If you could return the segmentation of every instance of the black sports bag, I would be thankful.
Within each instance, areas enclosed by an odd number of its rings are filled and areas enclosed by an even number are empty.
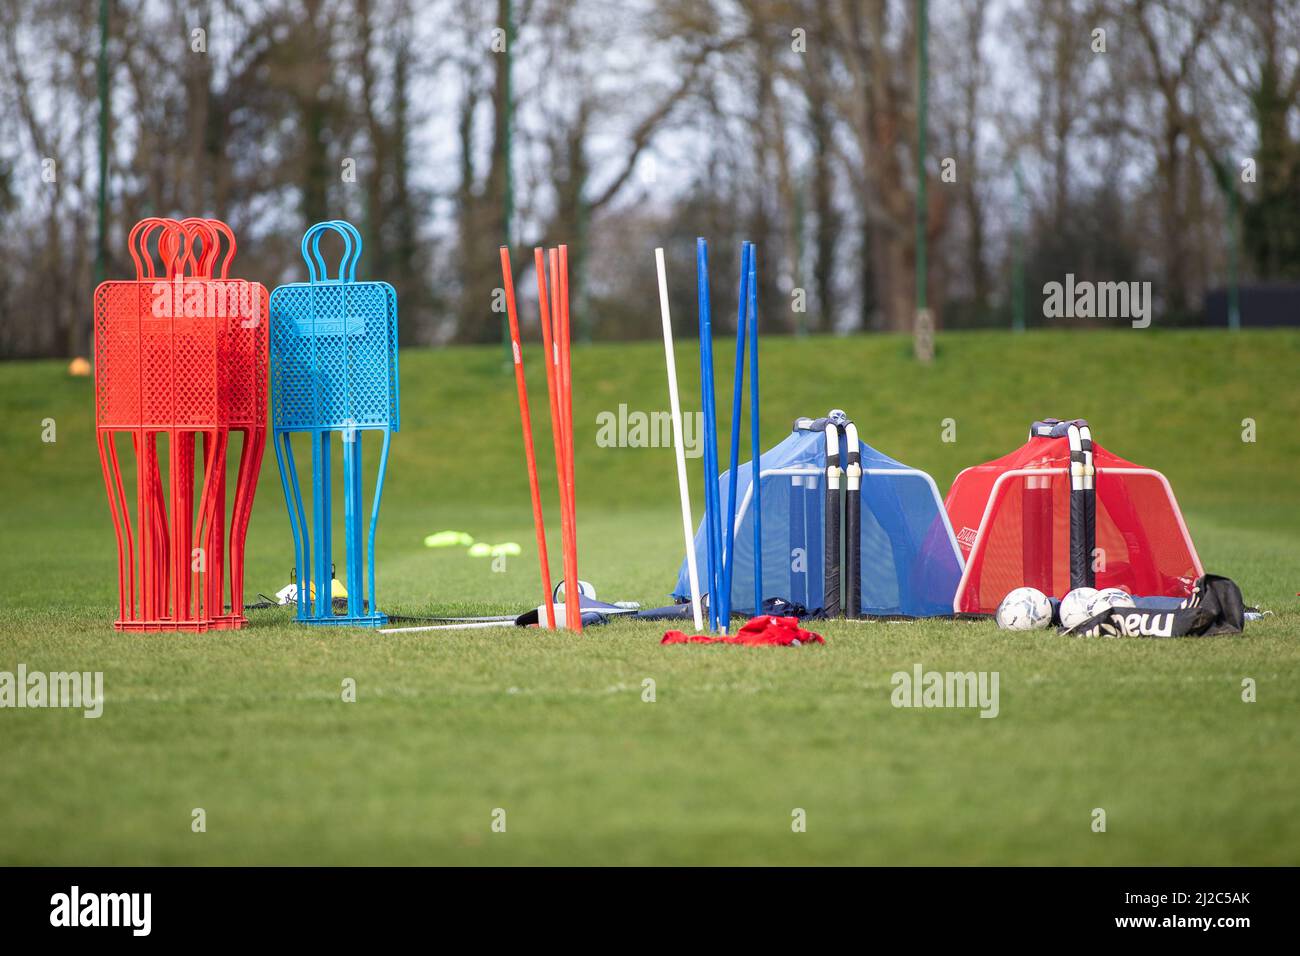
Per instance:
[[[1148,637],[1206,636],[1241,633],[1244,626],[1245,610],[1241,591],[1234,581],[1222,576],[1206,574],[1195,581],[1192,592],[1179,608],[1170,610],[1154,610],[1135,608],[1109,609],[1065,632],[1073,636]]]

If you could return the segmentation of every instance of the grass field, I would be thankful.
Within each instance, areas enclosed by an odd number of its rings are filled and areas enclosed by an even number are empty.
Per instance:
[[[778,442],[795,416],[844,406],[871,444],[948,484],[959,469],[1015,448],[1035,416],[1088,416],[1102,445],[1169,475],[1207,569],[1236,578],[1249,601],[1275,613],[1240,637],[1181,641],[1093,641],[998,632],[990,622],[825,624],[826,645],[798,649],[659,646],[662,626],[621,622],[575,635],[487,631],[392,636],[295,627],[284,609],[253,611],[246,631],[200,635],[117,634],[115,548],[92,433],[92,382],[65,376],[62,363],[0,364],[0,670],[103,670],[107,701],[98,721],[67,710],[0,710],[0,863],[127,864],[1300,864],[1300,606],[1300,386],[1300,333],[1099,332],[941,335],[936,363],[921,369],[898,337],[764,341],[763,445]],[[380,606],[399,613],[485,613],[537,603],[537,571],[513,386],[499,347],[402,353],[403,430],[395,438],[379,533]],[[598,448],[598,412],[666,408],[661,349],[649,343],[574,350],[581,570],[605,598],[663,603],[682,554],[672,454],[667,448]],[[990,721],[969,710],[901,710],[890,707],[890,675],[920,662],[927,669],[999,671],[1002,712]],[[250,538],[249,591],[272,593],[288,581],[292,547],[275,465],[268,449]],[[422,536],[447,527],[525,548],[502,572],[458,549],[426,550]],[[540,455],[552,467],[544,381],[533,350],[532,392]],[[686,408],[699,408],[694,350],[680,342]],[[719,382],[730,383],[729,348],[719,342]],[[1258,681],[1258,703],[1240,701],[1244,677]],[[1086,359],[1089,375],[1067,374],[1065,358]],[[344,679],[357,681],[357,703],[340,701]],[[793,809],[807,811],[807,832],[791,832]],[[208,831],[191,832],[191,810],[202,807]],[[945,418],[956,420],[957,442],[939,440]],[[1107,833],[1091,832],[1096,807],[1107,811]],[[491,831],[493,809],[506,810],[507,832]],[[56,420],[57,442],[41,442],[44,419]],[[1257,442],[1241,441],[1245,418],[1255,421]],[[656,682],[656,702],[642,702],[643,680]],[[543,490],[556,518],[553,470]],[[690,462],[699,515],[699,460]]]

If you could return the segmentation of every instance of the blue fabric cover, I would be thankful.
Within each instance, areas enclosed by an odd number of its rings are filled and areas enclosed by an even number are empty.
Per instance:
[[[860,441],[862,467],[861,590],[863,615],[950,616],[962,567],[945,510],[928,478]],[[777,597],[806,606],[811,613],[823,606],[823,534],[826,456],[824,431],[796,430],[778,445],[759,456],[762,476],[764,599]],[[732,585],[732,611],[743,614],[754,614],[753,576],[755,556],[751,510],[746,504],[753,475],[750,461],[739,467],[737,487],[738,512]],[[702,521],[693,538],[702,590],[707,587],[705,532]],[[718,479],[725,547],[729,476],[725,471]],[[672,594],[676,600],[689,600],[690,594],[685,559]],[[841,435],[840,466],[847,460]],[[799,474],[768,474],[777,469],[792,470]],[[881,470],[884,474],[865,474],[869,470]]]

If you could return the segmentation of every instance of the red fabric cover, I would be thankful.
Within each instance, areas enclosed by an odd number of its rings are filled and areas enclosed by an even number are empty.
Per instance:
[[[1047,468],[1062,470],[1052,475],[1017,478],[1004,482],[990,512],[982,551],[969,571],[959,611],[969,613],[993,613],[1004,594],[1018,586],[1033,586],[1058,599],[1069,590],[1069,439],[1035,437],[1010,454],[964,471],[956,477],[944,504],[967,563],[997,477],[1010,470]],[[1119,587],[1139,595],[1186,596],[1202,570],[1182,531],[1181,517],[1159,478],[1149,475],[1106,474],[1108,469],[1142,468],[1093,442],[1097,505],[1097,547],[1105,553],[1105,567],[1096,574],[1096,587]]]
[[[768,645],[791,646],[810,643],[826,643],[821,635],[801,629],[797,618],[762,615],[750,619],[735,636],[689,635],[679,631],[670,631],[665,634],[660,644],[707,643],[719,643],[749,645]]]

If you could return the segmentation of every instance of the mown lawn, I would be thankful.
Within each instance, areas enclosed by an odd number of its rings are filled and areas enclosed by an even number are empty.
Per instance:
[[[948,484],[959,469],[1014,448],[1035,416],[1088,416],[1102,445],[1169,475],[1206,568],[1235,577],[1250,602],[1274,612],[1239,638],[1175,641],[1084,641],[1044,634],[1008,635],[983,622],[823,624],[827,644],[794,650],[659,646],[662,626],[623,621],[576,636],[503,630],[400,635],[296,627],[284,609],[253,611],[247,631],[199,635],[117,634],[115,548],[93,437],[91,381],[66,377],[62,363],[0,363],[0,670],[103,670],[107,696],[102,719],[56,710],[0,710],[0,863],[699,863],[1294,864],[1300,861],[1300,821],[1294,812],[1300,749],[1300,432],[1300,335],[1293,332],[1165,333],[1130,331],[940,335],[937,362],[921,369],[898,337],[763,341],[763,445],[779,441],[794,416],[845,407],[869,443]],[[405,615],[515,611],[538,601],[536,561],[512,380],[499,347],[402,353],[403,430],[395,438],[380,527],[380,604]],[[597,446],[598,413],[666,408],[661,349],[651,343],[581,347],[573,352],[581,570],[605,598],[663,603],[682,549],[671,450]],[[890,676],[919,662],[928,670],[999,671],[1000,714],[893,708]],[[277,471],[268,448],[250,539],[249,591],[272,593],[287,582],[293,555]],[[523,546],[502,570],[459,549],[426,550],[423,535],[446,528]],[[542,470],[552,468],[544,384],[534,347],[530,379]],[[699,408],[694,349],[678,341],[686,408]],[[543,476],[558,568],[554,470]],[[718,378],[729,405],[730,349],[718,342]],[[1257,681],[1258,702],[1241,702],[1242,679]],[[1093,808],[1107,811],[1107,833],[1091,832]],[[207,833],[191,832],[192,809],[206,810]],[[358,702],[342,703],[341,684],[355,679]],[[806,811],[807,832],[791,832],[795,808]],[[956,421],[956,443],[940,440],[945,418]],[[42,442],[43,420],[54,419],[58,441]],[[506,811],[506,833],[491,830],[495,809]],[[1243,419],[1253,420],[1256,442],[1242,442]],[[690,463],[699,515],[699,459]]]

